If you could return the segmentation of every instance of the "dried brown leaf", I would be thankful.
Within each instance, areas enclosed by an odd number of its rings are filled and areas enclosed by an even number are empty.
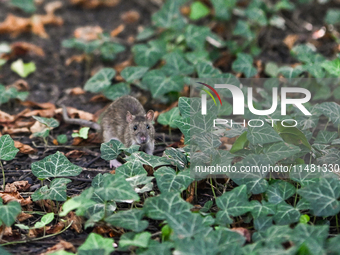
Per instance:
[[[124,31],[125,27],[123,24],[119,25],[118,27],[111,31],[110,35],[111,37],[115,37],[123,31]]]
[[[11,201],[15,201],[19,202],[22,206],[32,204],[31,197],[27,197],[29,198],[25,199],[18,193],[20,192],[0,192],[0,196],[3,200],[4,203],[7,203]]]
[[[19,149],[19,152],[25,154],[33,154],[37,152],[37,150],[28,145],[22,143],[18,141],[14,141],[14,146]]]
[[[69,251],[75,253],[76,251],[76,250],[72,243],[64,241],[65,240],[60,240],[57,244],[47,249],[46,252],[39,254],[42,255],[46,255],[59,251],[63,250],[65,251]]]
[[[20,222],[27,220],[29,218],[33,217],[33,215],[22,212],[17,216],[17,220]]]
[[[126,23],[131,24],[136,22],[140,19],[140,15],[139,12],[138,12],[134,10],[130,10],[130,11],[125,12],[122,14],[121,15],[121,19]]]
[[[85,8],[91,9],[104,6],[112,7],[117,5],[118,3],[119,5],[120,0],[70,0],[71,4],[75,5],[79,5]]]
[[[67,219],[69,225],[72,222],[71,228],[75,230],[77,233],[81,233],[83,231],[82,226],[84,222],[84,221],[83,217],[77,216],[72,210],[69,214],[68,212]]]
[[[298,39],[298,35],[294,34],[289,34],[291,35],[287,35],[283,41],[284,44],[291,50],[293,47],[295,43]]]
[[[74,33],[75,38],[77,38],[84,41],[92,41],[100,38],[98,37],[103,33],[103,29],[99,26],[86,26],[84,27],[80,27],[75,30]]]
[[[23,191],[27,191],[30,187],[31,185],[27,182],[29,181],[16,181],[12,183],[7,183],[5,187],[5,192],[12,192]]]
[[[84,61],[88,58],[88,56],[84,54],[80,54],[82,55],[74,55],[66,59],[65,64],[67,66],[68,66],[74,62],[79,63],[83,62]]]

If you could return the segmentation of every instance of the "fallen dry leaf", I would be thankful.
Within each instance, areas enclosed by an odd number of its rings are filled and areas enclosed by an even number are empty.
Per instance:
[[[84,27],[80,27],[75,30],[74,33],[75,38],[77,38],[84,41],[92,41],[98,39],[99,39],[99,35],[100,35],[103,33],[103,29],[99,26],[86,26]]]
[[[15,201],[19,202],[22,206],[32,204],[31,197],[27,197],[29,198],[25,199],[18,193],[20,192],[0,192],[0,196],[3,200],[4,203],[8,203],[10,201]]]
[[[63,240],[60,240],[57,244],[47,249],[46,252],[39,254],[42,255],[47,255],[58,251],[65,250],[75,253],[76,251],[76,250],[72,243],[67,242]]]
[[[27,182],[29,181],[16,181],[12,183],[7,183],[5,187],[5,192],[12,192],[23,191],[27,191],[30,187],[31,185]]]
[[[96,121],[93,114],[91,114],[91,113],[76,109],[77,108],[67,107],[66,106],[68,115],[71,118],[78,118],[90,121]],[[59,108],[55,110],[55,114],[62,114],[62,108]]]
[[[96,95],[92,97],[91,98],[89,101],[90,102],[101,102],[110,101],[103,95]]]
[[[240,227],[238,228],[232,228],[231,230],[238,233],[243,236],[244,236],[247,241],[250,242],[251,240],[251,235],[248,229]]]
[[[129,59],[122,62],[114,66],[114,70],[115,69],[117,73],[119,73],[124,69],[127,67],[132,65],[133,63],[132,58],[129,58]]]
[[[86,8],[91,9],[104,6],[112,7],[117,5],[118,3],[119,5],[120,0],[70,0],[71,4],[76,5],[82,6],[82,7]]]
[[[26,81],[22,79],[19,79],[17,80],[12,84],[7,87],[13,87],[17,89],[19,91],[28,91],[29,89],[28,81],[27,83]]]
[[[80,63],[86,60],[87,58],[88,60],[88,56],[86,54],[83,54],[79,55],[74,55],[66,59],[65,64],[67,66],[68,66],[74,62],[79,63]]]
[[[75,230],[77,233],[81,233],[83,231],[82,226],[84,222],[84,221],[83,217],[77,216],[72,210],[67,216],[67,221],[69,225],[72,222],[71,228]]]
[[[27,220],[29,218],[33,217],[33,215],[22,212],[17,216],[17,220],[20,222]]]
[[[33,133],[39,132],[47,128],[46,127],[46,126],[38,121],[36,121],[35,124],[30,127],[30,132]]]
[[[27,32],[31,32],[43,38],[49,38],[45,30],[44,25],[50,24],[57,25],[61,26],[63,23],[63,19],[54,15],[53,13],[49,13],[45,15],[34,15],[29,18],[24,18],[16,16],[12,14],[8,14],[6,18],[0,25],[0,34],[9,34],[13,37],[15,37],[22,33]]]
[[[136,22],[140,19],[140,15],[139,12],[138,12],[134,10],[130,10],[130,11],[125,12],[122,14],[121,15],[121,19],[126,23],[127,23],[131,24]]]
[[[85,155],[87,155],[89,154],[83,151],[77,150],[72,150],[68,152],[64,155],[68,158],[79,158]]]
[[[119,25],[118,27],[111,31],[110,35],[111,37],[115,37],[123,31],[124,31],[125,27],[123,24]]]
[[[53,234],[58,233],[62,230],[63,230],[65,226],[65,222],[60,221],[60,222],[57,223],[57,224],[50,226],[49,230],[46,231],[47,234]]]
[[[80,95],[85,94],[85,91],[80,87],[76,87],[69,90],[66,90],[66,93],[72,95]]]
[[[63,5],[64,4],[60,1],[55,1],[53,2],[47,3],[44,7],[45,10],[48,15],[53,15],[56,10],[61,8]]]
[[[295,43],[298,39],[298,35],[294,34],[289,34],[291,35],[287,35],[283,41],[284,44],[291,50],[293,47]]]
[[[38,151],[37,150],[28,145],[22,143],[18,141],[14,141],[14,145],[18,150],[19,148],[19,152],[25,154],[33,154]]]
[[[15,116],[13,116],[0,110],[0,123],[4,123],[13,122],[15,120]]]
[[[12,135],[15,134],[21,134],[30,133],[29,129],[27,127],[17,128],[10,128],[6,126],[3,129],[3,133],[6,134]]]
[[[39,110],[33,110],[22,115],[22,116],[27,117],[34,116],[38,115],[42,117],[46,117],[49,118],[54,116],[56,107],[55,106],[54,104],[47,102],[49,103],[38,103],[30,101],[24,101],[26,102],[21,102],[22,105],[33,108],[39,108]]]

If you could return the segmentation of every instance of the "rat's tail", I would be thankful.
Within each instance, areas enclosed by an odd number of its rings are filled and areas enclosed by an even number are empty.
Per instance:
[[[73,124],[90,127],[91,128],[97,130],[95,131],[100,131],[101,128],[99,124],[94,122],[82,119],[73,119],[69,118],[68,113],[67,115],[67,110],[65,106],[66,105],[62,105],[63,110],[62,113],[63,118],[65,122],[69,124]]]

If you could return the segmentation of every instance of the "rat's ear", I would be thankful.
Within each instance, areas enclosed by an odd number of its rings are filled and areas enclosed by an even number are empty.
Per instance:
[[[154,117],[154,111],[153,110],[149,110],[146,114],[146,116],[147,120],[152,121]]]
[[[129,111],[127,111],[126,120],[128,123],[132,122],[135,118],[134,114],[133,116]]]

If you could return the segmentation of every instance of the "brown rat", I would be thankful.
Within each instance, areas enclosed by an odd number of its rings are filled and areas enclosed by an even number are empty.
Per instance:
[[[140,102],[136,98],[129,96],[123,96],[111,103],[102,115],[100,125],[96,123],[79,119],[70,119],[67,115],[66,107],[63,107],[63,117],[66,123],[88,126],[98,131],[102,136],[103,142],[109,142],[111,139],[118,140],[123,143],[126,147],[130,147],[132,145],[140,145],[142,150],[151,155],[153,154],[154,148],[154,140],[155,130],[152,123],[154,116],[154,111],[150,110],[146,113]],[[116,160],[110,160],[110,167],[117,167],[121,164]]]

